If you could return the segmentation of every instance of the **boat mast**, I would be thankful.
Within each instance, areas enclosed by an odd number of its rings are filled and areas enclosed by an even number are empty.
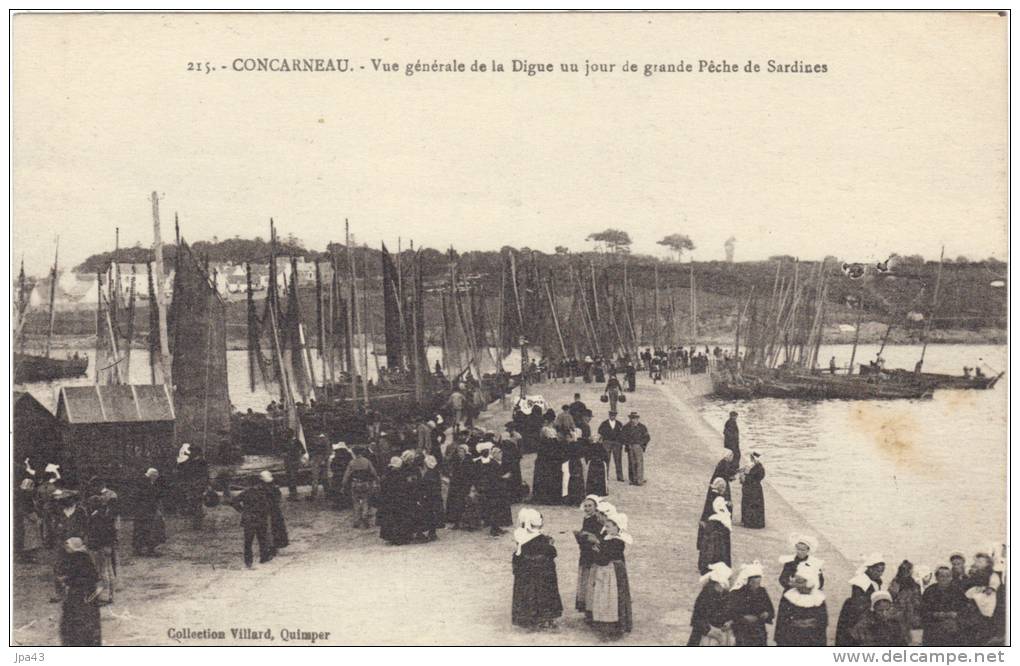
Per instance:
[[[916,373],[920,373],[922,369],[928,342],[928,337],[938,303],[938,299],[944,262],[944,246],[942,246],[936,280],[932,303],[928,317],[926,321],[923,336],[923,342],[921,355],[915,369]]]
[[[349,294],[347,309],[347,328],[348,348],[350,395],[353,407],[357,400],[357,365],[355,355],[353,351],[354,321],[354,310],[356,306],[355,293],[355,272],[350,245],[349,221],[345,218],[345,249],[348,268]]]
[[[379,362],[375,347],[374,327],[369,315],[368,292],[368,248],[367,244],[363,244],[362,253],[363,283],[364,286],[362,295],[364,327],[367,332],[365,347],[364,357],[366,369],[368,365],[368,338],[372,341],[372,357],[378,383],[379,373]]]
[[[850,362],[848,371],[848,375],[854,375],[854,364],[859,338],[861,321],[863,313],[864,307],[863,295],[864,291],[862,281],[860,289],[860,293],[858,299],[858,311],[856,320],[855,333]]]
[[[567,358],[567,353],[558,318],[553,297],[551,291],[548,279],[544,283],[545,290],[549,303],[551,311],[563,358]]]
[[[45,348],[45,355],[48,359],[50,355],[55,319],[55,296],[58,266],[59,236],[57,239],[57,247],[55,251],[54,262],[51,272],[51,279],[49,301],[49,318],[47,338]]]
[[[173,387],[170,366],[170,357],[167,326],[167,319],[164,284],[163,251],[160,226],[158,196],[154,190],[151,195],[153,219],[153,229],[154,237],[153,250],[155,269],[155,300],[157,307],[159,331],[159,366],[161,370],[163,381],[172,395]],[[181,251],[178,245],[177,252]]]

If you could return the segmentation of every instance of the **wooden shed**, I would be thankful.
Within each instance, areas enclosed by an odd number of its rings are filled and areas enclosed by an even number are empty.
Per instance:
[[[124,483],[130,485],[142,478],[147,467],[155,467],[165,474],[174,468],[176,458],[174,409],[169,393],[164,385],[94,385],[60,388],[56,416],[59,423],[65,478],[72,483],[83,483],[94,476],[104,479],[115,487]]]
[[[53,462],[59,463],[61,457],[58,421],[50,411],[40,403],[28,392],[14,391],[12,395],[12,468],[17,471],[23,469],[25,459],[30,457],[32,466],[41,473],[46,463]]]

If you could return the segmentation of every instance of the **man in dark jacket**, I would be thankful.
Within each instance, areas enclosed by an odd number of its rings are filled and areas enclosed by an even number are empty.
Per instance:
[[[631,485],[645,485],[643,457],[650,439],[647,429],[640,421],[639,413],[634,411],[629,414],[629,422],[621,429],[621,438],[628,455],[629,481]]]
[[[241,513],[241,524],[243,529],[244,547],[244,562],[246,567],[251,568],[253,564],[253,540],[257,537],[261,564],[272,560],[274,548],[269,536],[269,520],[271,509],[271,500],[259,479],[254,479],[250,487],[238,495],[233,501],[234,508]]]
[[[308,444],[308,451],[311,467],[311,493],[307,500],[313,502],[317,497],[320,484],[325,494],[329,493],[329,480],[328,476],[329,460],[332,450],[329,442],[325,434],[321,433]]]
[[[282,455],[284,459],[288,489],[288,501],[294,501],[298,499],[297,478],[300,467],[302,457],[305,453],[305,448],[293,429],[288,428],[283,445]]]
[[[575,424],[580,424],[582,415],[587,411],[587,405],[582,401],[579,393],[574,393],[574,401],[569,406],[569,411],[574,420]]]
[[[616,419],[617,413],[614,409],[608,412],[608,419],[602,422],[598,429],[598,433],[600,440],[614,461],[617,481],[624,481],[622,465],[622,457],[623,445],[622,434],[623,424]]]
[[[740,456],[739,429],[737,422],[738,413],[735,411],[731,411],[724,427],[724,447],[734,453],[733,468],[739,467]]]

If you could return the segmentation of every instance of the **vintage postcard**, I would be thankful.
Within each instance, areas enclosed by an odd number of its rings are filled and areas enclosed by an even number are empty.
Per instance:
[[[936,12],[12,13],[11,428],[11,644],[22,662],[49,646],[806,646],[966,650],[986,657],[1008,643],[1008,299],[1009,11]]]

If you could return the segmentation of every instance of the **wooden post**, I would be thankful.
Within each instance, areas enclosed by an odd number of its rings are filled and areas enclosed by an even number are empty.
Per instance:
[[[173,396],[173,390],[167,325],[162,244],[160,226],[158,196],[154,190],[151,195],[153,220],[153,228],[154,238],[153,249],[155,269],[155,301],[158,311],[160,354],[159,363],[162,373],[163,382]],[[177,245],[178,255],[181,247]]]

